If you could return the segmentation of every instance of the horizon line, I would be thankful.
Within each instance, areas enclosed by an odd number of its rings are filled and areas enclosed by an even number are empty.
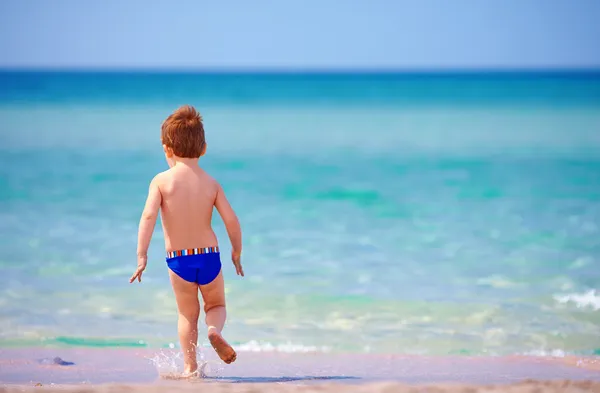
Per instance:
[[[376,67],[366,68],[358,67],[354,68],[348,67],[228,67],[120,67],[112,66],[108,67],[40,66],[0,66],[0,73],[122,73],[135,73],[158,74],[170,73],[193,74],[285,74],[390,74],[450,74],[575,74],[600,74],[600,65],[595,67]]]

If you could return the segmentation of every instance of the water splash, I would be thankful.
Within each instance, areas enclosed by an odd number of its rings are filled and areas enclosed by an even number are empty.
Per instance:
[[[164,379],[185,379],[208,378],[218,378],[224,368],[218,361],[206,359],[204,352],[198,346],[197,355],[198,370],[192,374],[188,374],[183,371],[183,357],[181,351],[161,350],[150,357],[146,357],[155,367],[160,377]]]

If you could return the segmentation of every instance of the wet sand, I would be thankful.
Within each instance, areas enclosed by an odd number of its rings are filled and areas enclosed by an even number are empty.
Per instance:
[[[154,393],[173,392],[177,393],[206,392],[236,393],[281,392],[289,393],[300,392],[340,393],[340,387],[336,385],[292,385],[270,384],[205,385],[188,384],[179,386],[139,385],[108,385],[81,387],[72,386],[64,387],[18,387],[14,386],[0,387],[0,393],[34,392],[45,391],[52,392],[95,393]],[[355,393],[464,393],[476,393],[481,392],[494,393],[498,392],[519,393],[561,392],[570,393],[593,392],[600,392],[600,383],[588,381],[580,382],[565,381],[553,382],[527,381],[522,383],[509,385],[490,385],[480,386],[469,384],[429,384],[417,386],[391,382],[344,386],[342,392]]]
[[[306,392],[313,391],[339,393],[341,383],[345,392],[496,392],[600,392],[600,362],[596,359],[568,357],[562,358],[512,357],[435,357],[396,355],[341,354],[324,354],[320,353],[300,354],[240,352],[234,365],[226,365],[219,361],[214,353],[207,349],[203,351],[207,364],[205,378],[190,380],[172,380],[167,378],[176,371],[178,350],[117,349],[46,349],[0,349],[0,392],[55,391],[90,392],[185,392],[200,389],[204,392]]]

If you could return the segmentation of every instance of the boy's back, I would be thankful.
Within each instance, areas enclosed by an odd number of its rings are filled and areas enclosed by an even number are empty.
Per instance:
[[[209,247],[218,245],[216,237],[211,227],[212,215],[219,188],[215,180],[210,176],[195,163],[188,165],[184,163],[178,163],[174,167],[159,175],[159,187],[162,195],[161,216],[165,240],[165,247],[167,251],[187,249],[197,247]]]

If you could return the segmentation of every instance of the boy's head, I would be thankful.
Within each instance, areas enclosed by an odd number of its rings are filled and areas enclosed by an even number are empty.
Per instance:
[[[185,105],[180,107],[176,110],[163,122],[161,130],[161,137],[165,153],[170,156],[174,155],[182,158],[198,158],[205,153],[206,147],[205,134],[201,116],[193,106]]]

